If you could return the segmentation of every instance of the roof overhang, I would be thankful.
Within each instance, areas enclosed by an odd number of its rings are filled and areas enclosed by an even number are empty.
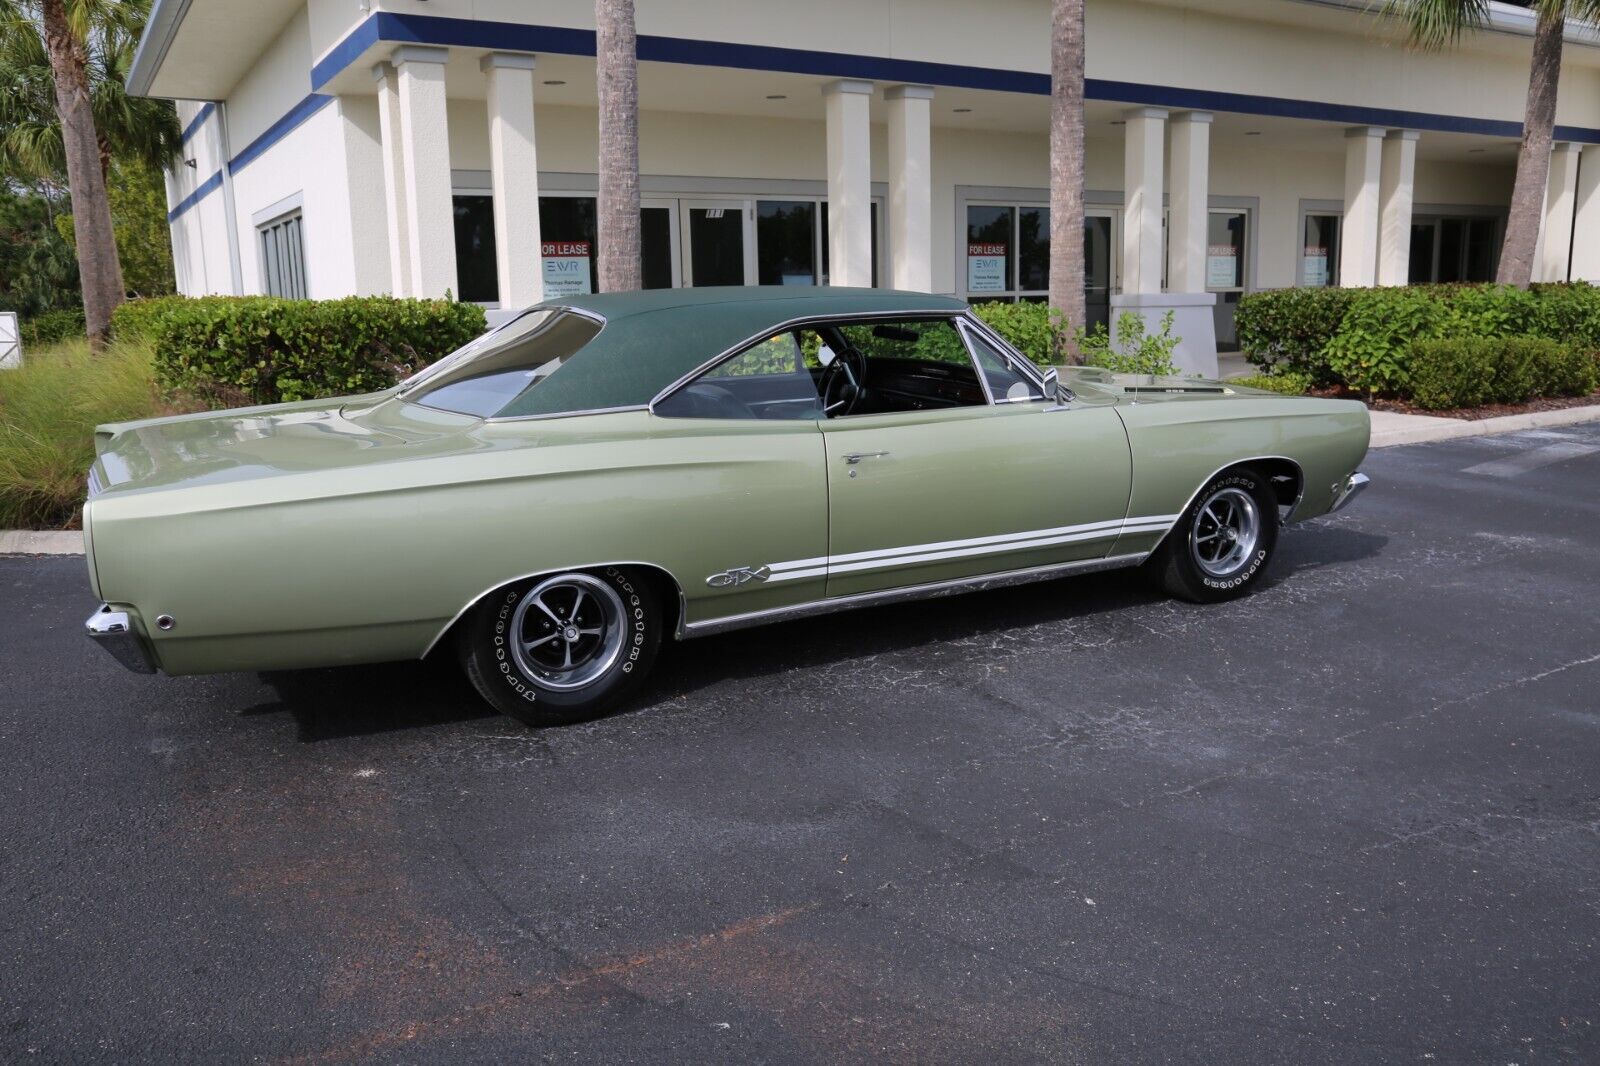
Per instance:
[[[192,100],[223,100],[258,60],[269,43],[275,40],[295,13],[303,9],[305,0],[155,0],[127,79],[128,93],[137,96]]]

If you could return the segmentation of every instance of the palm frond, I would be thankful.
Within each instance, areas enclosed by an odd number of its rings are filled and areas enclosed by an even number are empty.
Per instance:
[[[1487,22],[1490,11],[1490,0],[1382,0],[1378,6],[1382,14],[1400,20],[1406,28],[1409,45],[1421,50],[1434,51],[1455,45],[1464,34],[1482,27]]]

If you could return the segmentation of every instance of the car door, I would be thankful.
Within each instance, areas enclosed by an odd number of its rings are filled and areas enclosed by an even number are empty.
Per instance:
[[[980,359],[985,396],[982,404],[849,415],[823,421],[829,504],[829,545],[826,589],[830,598],[1105,557],[1126,515],[1131,479],[1130,451],[1120,419],[1110,407],[1063,407],[1044,397],[1037,384],[1007,363],[1011,356],[975,331],[964,330]]]

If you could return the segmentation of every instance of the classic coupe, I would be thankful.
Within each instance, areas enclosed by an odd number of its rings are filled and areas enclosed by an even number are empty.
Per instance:
[[[1262,580],[1282,524],[1339,510],[1361,491],[1370,420],[1358,402],[1280,396],[1210,380],[1121,376],[1090,368],[1042,372],[955,299],[882,289],[724,288],[575,296],[537,305],[386,392],[100,426],[83,524],[90,581],[103,606],[88,619],[88,634],[133,670],[174,674],[304,668],[454,654],[488,703],[531,726],[578,721],[613,709],[640,686],[665,642],[851,608],[1124,567],[1141,567],[1170,594],[1203,604],[1240,596]]]

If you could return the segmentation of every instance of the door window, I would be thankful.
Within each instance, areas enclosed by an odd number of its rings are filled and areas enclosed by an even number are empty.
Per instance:
[[[1233,313],[1247,285],[1248,213],[1242,210],[1212,209],[1208,215],[1206,274],[1206,289],[1219,295],[1214,309],[1216,334],[1219,350],[1234,351],[1238,349]]]
[[[492,195],[486,193],[458,194],[453,197],[453,208],[458,279],[457,296],[462,301],[484,303],[498,303],[499,297],[495,233]]]
[[[1333,214],[1308,214],[1304,216],[1299,285],[1309,287],[1324,287],[1337,285],[1339,276],[1339,236],[1340,216]]]
[[[970,328],[963,330],[993,403],[1022,402],[1045,398],[1042,388],[1016,368],[982,336]]]
[[[686,212],[689,244],[689,276],[687,283],[694,286],[736,286],[745,284],[745,223],[743,202],[725,205],[686,203],[683,208]]]

